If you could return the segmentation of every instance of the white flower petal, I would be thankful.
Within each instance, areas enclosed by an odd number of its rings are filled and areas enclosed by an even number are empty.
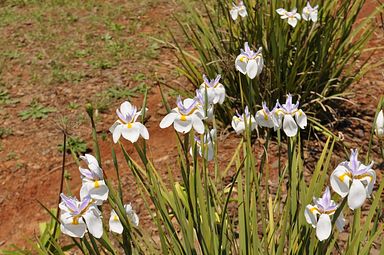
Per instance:
[[[124,125],[121,124],[117,125],[114,129],[112,135],[113,133],[113,139],[114,143],[117,143],[121,136],[123,126]]]
[[[298,129],[297,125],[295,121],[291,115],[285,115],[283,121],[283,129],[285,133],[288,137],[292,137],[296,135],[298,130]]]
[[[123,125],[122,132],[122,136],[126,139],[133,143],[135,143],[138,139],[140,135],[140,130],[138,125],[136,124],[138,123],[132,123],[130,127],[124,126]]]
[[[169,113],[164,117],[160,123],[160,127],[162,128],[166,128],[170,126],[174,122],[175,118],[179,115],[175,112],[171,112]]]
[[[295,118],[297,123],[300,128],[303,129],[307,126],[307,117],[305,113],[301,110],[300,109],[297,113],[296,111]]]
[[[136,122],[135,125],[137,125],[140,131],[140,135],[145,139],[148,140],[149,138],[149,134],[147,129],[142,123]]]
[[[297,20],[295,17],[289,17],[288,20],[288,24],[293,27],[295,27],[296,26],[298,21]]]
[[[351,178],[349,176],[349,170],[342,165],[340,163],[332,173],[330,177],[330,181],[332,189],[338,194],[342,197],[344,197],[348,195]]]
[[[252,60],[249,60],[247,65],[246,68],[246,72],[250,79],[254,79],[256,76],[258,72],[258,65],[255,59],[250,59]]]
[[[203,134],[204,132],[204,125],[201,119],[195,115],[193,115],[191,116],[192,120],[193,127],[196,132],[200,134]]]
[[[247,63],[248,61],[244,55],[240,54],[239,57],[238,55],[235,61],[235,66],[237,70],[241,72],[241,73],[245,75],[247,72]]]
[[[110,231],[114,232],[118,234],[122,234],[123,230],[123,227],[118,216],[114,210],[113,211],[112,209],[111,214],[109,221],[109,227]]]
[[[321,214],[318,221],[316,228],[316,234],[317,238],[321,241],[328,239],[331,233],[332,227],[331,221],[329,215],[325,214]]]
[[[287,11],[285,9],[281,8],[277,9],[276,12],[280,15],[284,15]]]
[[[245,6],[244,8],[240,8],[239,13],[240,16],[243,17],[247,16],[247,12]]]
[[[95,238],[99,238],[101,237],[103,233],[103,229],[101,217],[100,212],[95,208],[90,208],[83,216],[84,219],[86,223],[88,230]]]
[[[351,185],[348,197],[348,206],[353,210],[361,207],[363,204],[367,196],[366,191],[364,186],[360,180],[353,180],[352,185]]]
[[[82,185],[87,187],[86,189],[91,198],[92,198],[95,200],[102,201],[106,201],[108,198],[109,190],[104,180],[99,180],[97,181],[93,181],[84,183],[84,184]]]
[[[132,111],[133,106],[128,102],[126,101],[122,103],[120,107],[120,111],[123,115],[127,115],[131,113]]]
[[[177,117],[174,121],[174,127],[177,132],[184,133],[184,134],[189,132],[191,130],[192,126],[192,121],[191,116],[186,116],[186,119],[182,121],[180,117]]]
[[[313,228],[314,227],[315,228],[317,224],[317,214],[319,214],[319,213],[314,206],[310,205],[307,205],[305,211],[304,210],[304,215],[306,219],[307,223],[311,224]]]
[[[235,20],[237,19],[239,12],[237,9],[238,8],[232,8],[234,9],[230,10],[230,14],[232,19]]]
[[[69,236],[74,237],[82,238],[86,232],[86,225],[83,220],[82,218],[74,219],[71,215],[70,213],[62,213],[60,217],[61,224],[60,226],[61,232]]]

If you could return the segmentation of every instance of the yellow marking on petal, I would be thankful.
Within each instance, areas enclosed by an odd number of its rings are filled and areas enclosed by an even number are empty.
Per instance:
[[[101,187],[100,186],[99,181],[95,181],[94,183],[94,187],[97,188]]]
[[[345,173],[338,177],[341,182],[344,182],[345,177],[347,176],[351,178],[352,178],[352,176],[350,172],[346,172],[348,173]]]
[[[264,113],[264,120],[267,121],[269,120],[267,119],[269,119],[267,114]]]
[[[360,179],[358,180],[365,178],[366,177],[370,178],[370,181],[372,181],[372,176],[368,174],[361,174],[363,175],[354,176],[355,179]]]
[[[113,220],[114,221],[119,221],[119,219],[117,215],[114,215]]]
[[[180,119],[183,121],[186,121],[187,120],[185,115],[181,115]]]
[[[126,126],[128,127],[126,128],[132,128],[132,124],[130,123],[129,122]]]
[[[74,225],[78,225],[79,224],[78,219],[79,218],[75,216],[74,218],[73,216],[72,224]]]
[[[315,211],[319,212],[319,211],[316,207],[312,207],[310,210],[311,214],[312,213]]]
[[[247,57],[243,56],[242,56],[238,59],[242,62],[246,62],[247,61]]]
[[[331,210],[324,212],[327,214],[331,214],[335,213],[336,210]]]

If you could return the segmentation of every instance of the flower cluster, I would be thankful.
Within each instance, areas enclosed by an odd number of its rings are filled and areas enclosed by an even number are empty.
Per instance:
[[[100,167],[96,158],[89,154],[86,154],[80,157],[87,166],[87,168],[78,167],[82,178],[82,186],[80,192],[80,201],[74,197],[68,197],[63,194],[60,194],[61,200],[59,207],[61,211],[60,219],[61,225],[60,223],[61,232],[72,237],[77,237],[82,238],[87,231],[96,238],[101,238],[103,231],[102,214],[98,207],[105,201],[108,199],[109,189],[104,180],[104,176],[103,171]],[[110,230],[119,233],[120,228],[117,225],[117,221],[121,224],[115,212],[112,209],[110,224]],[[126,212],[131,221],[134,226],[138,226],[138,218],[130,205],[126,207]]]
[[[311,6],[309,2],[307,2],[307,5],[303,8],[301,16],[297,11],[297,8],[295,8],[290,11],[288,11],[282,8],[277,9],[276,12],[280,15],[281,19],[287,19],[289,25],[293,27],[297,25],[298,21],[302,18],[306,21],[308,21],[317,22],[318,16],[318,4],[314,7]]]
[[[230,11],[231,18],[234,20],[236,20],[240,15],[243,19],[246,15],[247,17],[247,11],[245,6],[243,2],[244,1],[240,1],[237,5],[234,3],[232,3],[233,7]]]
[[[298,127],[304,129],[307,125],[307,117],[305,113],[299,108],[299,101],[295,104],[292,103],[292,96],[288,93],[285,104],[281,105],[278,101],[273,109],[270,111],[264,102],[262,106],[263,108],[256,113],[254,118],[249,112],[248,107],[246,107],[243,115],[238,114],[232,118],[232,126],[238,135],[239,134],[244,132],[246,126],[248,126],[250,131],[256,128],[257,123],[261,127],[274,128],[275,130],[283,128],[284,132],[288,137],[292,137],[296,135],[298,131]]]
[[[344,198],[348,196],[347,201],[349,208],[353,210],[361,207],[366,199],[372,192],[374,184],[376,180],[376,173],[372,168],[373,162],[369,165],[361,164],[358,160],[358,154],[357,150],[351,150],[350,160],[340,163],[332,173],[330,179],[332,189],[339,195]],[[307,205],[305,212],[305,217],[308,223],[312,225],[316,230],[316,235],[320,241],[327,239],[330,235],[332,228],[330,216],[334,214],[339,205],[337,205],[332,199],[328,186],[322,198],[318,199],[314,198],[314,205]],[[336,220],[336,225],[340,232],[343,230],[345,220],[344,219],[341,213]]]

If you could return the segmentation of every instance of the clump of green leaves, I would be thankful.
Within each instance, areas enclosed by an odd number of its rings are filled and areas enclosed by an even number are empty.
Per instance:
[[[243,0],[249,14],[244,18],[239,17],[236,21],[231,20],[230,12],[233,1],[221,0],[199,1],[199,5],[187,0],[181,0],[191,15],[188,23],[181,25],[187,41],[188,48],[193,47],[195,52],[191,53],[175,39],[174,44],[178,50],[176,53],[181,65],[180,72],[197,87],[202,83],[202,73],[214,78],[218,74],[222,75],[221,83],[225,85],[227,94],[229,98],[220,109],[219,119],[229,125],[233,113],[233,109],[243,107],[239,95],[246,95],[244,103],[254,110],[266,101],[268,105],[274,105],[277,99],[282,100],[287,93],[301,95],[300,102],[306,112],[320,112],[324,110],[329,110],[333,100],[340,99],[352,82],[360,78],[370,67],[366,61],[356,62],[375,29],[375,12],[369,15],[357,25],[357,18],[366,0],[348,1],[338,1],[328,0],[311,3],[319,5],[318,21],[314,23],[301,20],[294,29],[288,25],[286,20],[282,20],[276,9],[283,8],[290,10],[296,7],[300,14],[307,1],[251,0]],[[256,50],[261,46],[265,65],[260,76],[252,80],[235,69],[235,60],[247,41],[252,49]]]
[[[74,153],[72,154],[79,155],[84,154],[87,150],[87,146],[86,142],[82,139],[76,136],[69,136],[66,141],[66,148],[67,152]],[[59,144],[58,147],[59,152],[63,153],[63,144]]]
[[[0,105],[7,105],[14,104],[19,102],[18,100],[14,99],[11,98],[8,91],[4,88],[3,89],[0,85]]]
[[[20,116],[22,120],[33,119],[43,119],[48,117],[48,114],[56,111],[55,109],[50,107],[46,107],[38,102],[37,100],[32,100],[32,101],[30,104],[27,109],[19,113],[19,117]]]

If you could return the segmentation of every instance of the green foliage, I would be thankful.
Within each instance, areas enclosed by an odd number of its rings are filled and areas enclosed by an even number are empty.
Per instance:
[[[48,114],[56,111],[55,109],[50,107],[46,107],[40,104],[37,100],[33,100],[27,109],[19,113],[19,117],[20,116],[22,120],[33,119],[43,119],[48,117]]]
[[[0,85],[0,105],[9,105],[18,103],[20,101],[11,98],[7,90]]]
[[[80,155],[86,152],[87,150],[87,146],[86,142],[82,139],[76,136],[69,136],[67,139],[66,143],[66,147],[67,151],[75,154],[76,155]],[[58,147],[59,152],[63,152],[63,144],[59,144]]]
[[[1,139],[13,134],[13,132],[11,128],[1,127],[0,128],[0,137]]]
[[[248,16],[244,18],[239,17],[236,21],[232,20],[229,12],[232,7],[232,1],[220,0],[200,1],[197,5],[187,0],[181,0],[185,7],[189,11],[191,18],[186,24],[180,24],[187,39],[187,49],[173,38],[181,66],[179,70],[193,84],[197,87],[202,83],[202,72],[213,78],[219,73],[223,77],[222,82],[230,99],[220,109],[219,119],[228,125],[233,114],[232,108],[243,108],[239,96],[241,94],[245,95],[245,103],[253,109],[260,106],[263,100],[269,105],[274,105],[277,99],[281,100],[288,92],[300,96],[301,104],[307,112],[317,112],[328,109],[333,100],[340,99],[345,91],[353,81],[360,78],[368,69],[367,62],[356,62],[375,28],[374,17],[377,11],[357,23],[357,18],[366,0],[348,1],[337,2],[332,0],[318,1],[312,1],[311,5],[319,5],[319,20],[315,23],[301,20],[294,29],[287,24],[287,20],[282,20],[276,12],[277,8],[284,8],[289,11],[296,7],[300,14],[307,1],[289,1],[245,0],[244,3],[247,8]],[[260,76],[252,80],[235,69],[235,58],[240,54],[240,50],[246,41],[255,50],[262,46],[265,66]],[[191,45],[198,55],[188,52]]]

